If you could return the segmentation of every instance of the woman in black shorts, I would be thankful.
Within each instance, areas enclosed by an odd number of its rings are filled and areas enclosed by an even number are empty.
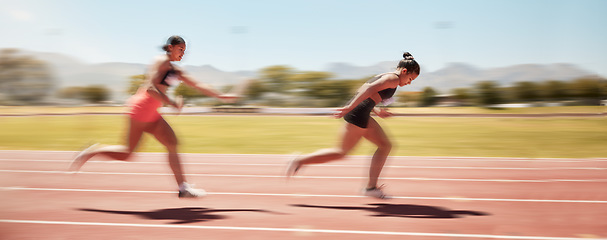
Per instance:
[[[339,108],[334,115],[337,119],[343,117],[346,122],[339,145],[335,148],[319,150],[308,155],[298,157],[289,162],[286,173],[287,177],[294,176],[303,165],[324,163],[340,159],[347,155],[350,151],[359,141],[363,137],[377,146],[377,150],[373,156],[370,166],[367,186],[363,191],[364,195],[383,199],[388,197],[377,184],[378,178],[382,170],[387,157],[392,148],[392,144],[379,124],[370,115],[372,110],[378,117],[384,118],[393,115],[382,108],[375,108],[376,105],[381,102],[385,105],[390,104],[393,100],[393,96],[397,87],[407,85],[417,78],[420,72],[420,68],[418,64],[410,53],[405,52],[402,59],[398,65],[396,71],[380,74],[368,81],[360,87],[356,95],[343,108]]]

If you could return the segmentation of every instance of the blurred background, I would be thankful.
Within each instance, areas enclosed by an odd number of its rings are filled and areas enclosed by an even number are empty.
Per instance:
[[[0,0],[0,27],[3,36],[0,41],[0,104],[7,106],[40,105],[77,106],[85,104],[121,106],[141,82],[147,67],[154,57],[165,53],[160,49],[170,35],[181,35],[187,42],[186,57],[179,64],[197,79],[225,91],[247,79],[254,79],[240,105],[278,107],[336,107],[345,103],[362,83],[375,74],[394,70],[403,52],[410,51],[422,67],[422,74],[412,85],[399,89],[397,106],[417,107],[438,106],[485,106],[503,107],[576,105],[599,106],[607,97],[606,83],[607,69],[607,27],[607,1],[597,0],[478,1],[474,0],[452,1],[402,1],[398,0],[358,1],[336,1],[316,0],[299,2],[271,0],[263,1],[120,1],[30,0],[14,1]],[[181,86],[173,92],[185,96],[189,105],[214,106],[216,102]]]
[[[167,199],[131,193],[107,197],[106,192],[82,192],[72,195],[63,190],[75,188],[130,189],[173,189],[139,174],[121,177],[112,173],[127,172],[127,168],[90,164],[85,171],[100,172],[91,179],[62,174],[67,168],[67,156],[91,143],[124,144],[128,128],[124,104],[142,83],[149,64],[164,51],[160,48],[171,35],[183,36],[187,44],[186,56],[178,65],[200,82],[206,83],[227,92],[245,82],[250,82],[241,101],[227,107],[182,85],[171,89],[170,95],[184,95],[187,104],[181,115],[164,114],[179,138],[180,153],[247,154],[279,154],[308,153],[334,145],[345,122],[325,116],[348,101],[360,85],[376,74],[394,71],[404,52],[410,52],[421,66],[421,75],[410,85],[398,89],[391,111],[406,116],[378,120],[394,144],[391,156],[450,156],[443,160],[448,169],[440,172],[433,158],[403,158],[411,166],[393,170],[413,179],[413,185],[394,184],[387,190],[396,195],[433,197],[419,199],[420,205],[394,205],[400,222],[387,222],[389,215],[357,211],[367,217],[360,225],[374,229],[373,221],[396,231],[431,229],[439,233],[487,233],[542,240],[543,236],[597,237],[605,235],[605,178],[607,150],[607,0],[195,0],[0,0],[0,150],[3,176],[0,214],[2,218],[89,221],[141,222],[126,218],[114,220],[107,215],[121,209],[147,217],[145,223],[160,223],[168,218],[236,221],[229,212],[250,211],[228,209],[267,205],[241,201],[242,196],[218,196],[204,201],[205,208],[167,208]],[[273,178],[284,170],[266,166],[271,160],[286,161],[286,156],[263,157],[264,166],[254,166],[254,158],[227,156],[210,160],[229,163],[222,168],[189,164],[187,173],[203,174],[189,178],[211,191],[268,192],[319,193],[337,193],[350,190],[318,188],[318,183],[297,189]],[[292,204],[310,200],[287,197],[288,207],[273,203],[269,209],[292,213],[271,218],[285,226],[284,215],[300,218],[312,228],[334,220],[347,230],[339,218],[312,217],[314,208],[295,211]],[[67,228],[52,225],[54,233],[44,237],[96,238],[91,226]],[[459,208],[487,212],[487,219],[467,216],[458,220],[431,220],[423,212],[450,214]],[[166,148],[149,135],[137,152],[166,152]],[[0,232],[45,233],[28,225],[13,226],[3,221]],[[351,154],[371,156],[378,148],[368,141],[362,141]],[[160,171],[161,165],[140,165],[155,159],[142,155],[135,171]],[[140,237],[143,231],[122,229],[104,232]],[[246,227],[265,221],[264,216],[253,213]],[[253,162],[247,172],[228,164],[247,161]],[[263,184],[248,177],[273,171]],[[37,196],[32,187],[42,190],[41,186],[55,189]],[[564,205],[563,199],[590,201],[573,205]],[[497,198],[521,198],[520,205]],[[208,179],[213,171],[223,174],[219,180]],[[174,206],[197,204],[190,202],[168,202]],[[463,198],[477,196],[484,201],[471,202]],[[334,207],[319,207],[337,216]],[[179,233],[162,231],[170,237],[183,236]],[[524,158],[504,161],[488,157]],[[184,155],[185,161],[195,162],[195,156]],[[576,161],[584,158],[601,158],[597,161]],[[344,207],[345,198],[333,202]],[[416,163],[429,165],[415,170]],[[500,185],[491,187],[483,179]],[[38,150],[67,151],[49,153]],[[445,199],[437,204],[435,196]]]
[[[480,233],[498,234],[498,238],[547,239],[551,236],[597,238],[607,236],[605,224],[607,133],[607,0],[169,0],[0,0],[0,124],[1,184],[0,213],[2,218],[74,221],[171,224],[173,218],[212,223],[239,226],[239,218],[249,221],[244,226],[267,226],[270,214],[231,215],[263,206],[286,214],[273,214],[271,220],[284,227],[291,223],[283,218],[290,216],[307,225],[294,227],[330,229],[330,222],[339,223],[339,229],[402,231],[451,233],[471,238]],[[349,177],[343,181],[331,177],[347,175],[330,169],[328,184],[288,185],[274,177],[283,172],[282,161],[295,152],[308,153],[334,145],[345,122],[327,117],[334,109],[346,103],[363,83],[376,74],[394,71],[404,52],[410,52],[421,66],[421,74],[411,85],[399,88],[390,110],[404,117],[377,119],[394,145],[390,156],[410,156],[390,176],[406,176],[406,182],[393,181],[389,194],[412,196],[400,202],[415,203],[415,195],[421,205],[392,205],[392,216],[363,204],[361,209],[373,211],[350,211],[369,199],[311,200],[302,196],[282,198],[285,203],[257,202],[251,192],[358,194],[339,184],[358,184]],[[165,197],[150,197],[148,190],[174,189],[169,175],[149,173],[162,178],[166,184],[142,173],[169,169],[159,164],[164,155],[139,155],[134,176],[122,165],[88,165],[86,170],[99,175],[65,175],[69,155],[90,143],[123,144],[128,130],[124,104],[144,81],[146,70],[155,57],[166,53],[161,48],[172,34],[182,36],[187,44],[186,56],[177,64],[196,79],[225,92],[250,81],[240,102],[226,106],[183,85],[170,89],[170,95],[183,95],[187,104],[181,115],[164,114],[179,139],[180,153],[244,154],[284,154],[258,160],[264,163],[255,167],[255,157],[202,157],[224,167],[197,164],[194,155],[183,155],[192,180],[213,192],[248,192],[243,195],[217,195],[201,203],[175,202]],[[28,225],[9,225],[0,218],[0,237],[52,232],[44,239],[108,238],[112,235],[181,238],[183,231],[142,231],[119,227],[94,231],[92,226],[53,227],[47,231]],[[148,134],[137,152],[167,152],[165,147]],[[331,206],[316,208],[342,218],[316,216],[313,208],[292,208],[308,200]],[[363,140],[349,155],[372,155],[378,147]],[[486,217],[458,216],[461,209],[489,213]],[[359,228],[355,225],[345,212],[366,215]],[[94,188],[138,190],[107,195],[106,190],[95,192]],[[339,167],[362,177],[364,168]],[[437,212],[454,219],[431,220]],[[416,156],[447,156],[456,158],[420,158]],[[235,166],[250,161],[246,171]],[[253,181],[249,176],[258,176],[268,182]],[[90,189],[72,194],[64,191]],[[35,192],[51,186],[53,191]],[[505,160],[490,157],[522,158]],[[215,170],[220,178],[210,178]],[[276,168],[266,165],[274,160]]]

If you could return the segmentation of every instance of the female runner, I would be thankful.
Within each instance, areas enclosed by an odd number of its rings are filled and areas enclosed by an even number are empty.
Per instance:
[[[346,106],[338,109],[334,115],[337,119],[343,117],[346,122],[341,138],[341,141],[337,147],[329,149],[322,149],[308,155],[298,157],[289,162],[286,173],[287,177],[294,176],[303,165],[324,163],[340,159],[344,157],[359,141],[363,137],[377,146],[377,150],[373,156],[370,166],[367,185],[363,192],[364,195],[384,199],[388,197],[377,184],[378,179],[388,155],[392,148],[392,144],[381,127],[370,115],[371,110],[382,119],[392,115],[383,108],[375,108],[376,104],[382,102],[386,105],[392,102],[393,96],[397,87],[407,85],[417,78],[420,72],[420,68],[418,64],[410,53],[405,52],[402,59],[398,65],[396,71],[380,74],[371,79],[361,86],[357,93]]]
[[[126,146],[102,146],[95,144],[81,152],[72,162],[70,170],[77,171],[91,158],[98,155],[117,160],[127,161],[135,150],[144,132],[151,134],[167,148],[169,165],[175,177],[179,189],[178,196],[192,198],[205,196],[206,192],[201,189],[194,189],[185,179],[177,150],[178,140],[172,128],[159,113],[157,109],[164,104],[171,106],[180,111],[183,106],[183,100],[180,95],[173,100],[168,97],[166,93],[169,86],[177,85],[182,82],[196,89],[206,95],[217,98],[224,102],[233,102],[238,96],[223,94],[204,84],[196,82],[192,77],[186,74],[171,63],[173,61],[181,61],[187,48],[184,39],[178,36],[171,36],[163,47],[166,53],[156,59],[147,73],[145,82],[129,100],[129,127]]]

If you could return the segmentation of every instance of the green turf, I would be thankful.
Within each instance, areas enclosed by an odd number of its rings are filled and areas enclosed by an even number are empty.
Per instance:
[[[395,113],[422,114],[432,113],[451,114],[545,114],[568,113],[589,113],[593,114],[598,113],[603,113],[607,112],[607,106],[559,106],[557,107],[535,107],[513,108],[507,108],[499,109],[476,107],[428,107],[406,108],[391,108],[391,111]]]
[[[393,113],[408,113],[413,114],[420,113],[424,114],[431,113],[454,114],[539,114],[562,113],[603,113],[607,112],[607,106],[560,106],[556,107],[537,107],[515,108],[493,109],[478,107],[415,107],[389,108]],[[121,113],[125,111],[125,107],[118,106],[116,107],[90,106],[61,107],[51,106],[0,106],[0,114],[10,115],[11,114],[38,114],[42,113],[57,114],[90,113]]]
[[[395,117],[384,120],[378,120],[396,146],[392,155],[426,156],[526,157],[537,158],[541,157],[572,158],[607,157],[607,117],[577,118],[459,118]],[[167,120],[173,127],[179,138],[181,152],[206,153],[288,154],[296,151],[307,153],[322,148],[335,146],[344,121],[322,116],[318,117],[288,116],[166,116]],[[127,121],[126,116],[116,115],[103,116],[97,115],[77,115],[75,116],[51,116],[5,117],[0,118],[0,149],[51,150],[78,150],[88,142],[99,142],[107,144],[123,144]],[[140,151],[163,152],[164,148],[148,135],[140,146]],[[369,156],[374,150],[373,146],[366,141],[362,141],[352,154]]]

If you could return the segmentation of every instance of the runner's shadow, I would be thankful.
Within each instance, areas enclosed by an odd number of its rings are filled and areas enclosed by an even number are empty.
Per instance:
[[[175,220],[169,224],[182,224],[202,222],[213,220],[226,219],[227,217],[223,215],[216,214],[214,213],[229,212],[251,212],[274,213],[270,211],[255,209],[214,209],[195,207],[190,207],[188,208],[178,208],[162,209],[150,211],[123,211],[111,210],[89,209],[77,209],[81,211],[96,212],[137,216],[144,219],[165,220]]]
[[[317,208],[343,210],[361,210],[376,213],[370,216],[379,217],[390,217],[413,218],[459,218],[465,215],[476,216],[485,216],[490,214],[482,212],[463,210],[449,210],[441,207],[405,204],[390,204],[378,203],[376,204],[366,204],[370,206],[353,207],[347,206],[331,206],[309,205],[302,204],[290,205],[296,207]]]

